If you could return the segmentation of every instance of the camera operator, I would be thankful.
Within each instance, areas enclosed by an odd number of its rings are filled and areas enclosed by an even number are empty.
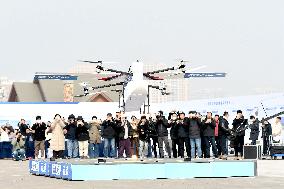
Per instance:
[[[203,132],[205,145],[205,158],[210,158],[210,148],[212,144],[212,149],[214,157],[216,158],[218,157],[217,148],[215,140],[215,130],[216,124],[213,118],[212,117],[212,112],[207,112],[207,116],[206,117],[203,121],[202,124],[203,128]]]
[[[221,154],[220,159],[222,159],[226,160],[228,155],[227,142],[227,137],[230,133],[229,124],[228,119],[229,121],[229,114],[228,112],[224,112],[222,117],[220,117],[219,128],[218,133],[220,142],[221,150]]]
[[[76,134],[77,126],[76,119],[75,121],[75,116],[72,114],[68,116],[68,121],[63,131],[64,131],[65,137],[67,140],[67,157],[70,158],[77,158],[78,156],[78,142]]]
[[[150,141],[149,134],[149,123],[145,116],[141,116],[141,119],[139,123],[138,124],[139,142],[139,153],[140,159],[147,157],[148,153],[148,145]]]
[[[90,158],[98,158],[99,156],[99,147],[102,141],[101,140],[101,135],[100,131],[101,127],[101,121],[97,119],[97,116],[93,116],[91,121],[89,123],[90,126],[89,133],[90,138],[89,143],[89,154]]]
[[[164,157],[163,143],[165,143],[165,145],[169,158],[171,158],[171,151],[168,139],[168,132],[167,128],[169,128],[168,121],[163,115],[163,111],[159,111],[156,117],[157,119],[156,123],[156,127],[158,134],[158,141],[159,151],[161,158],[165,158]]]
[[[269,151],[268,151],[270,144],[270,136],[272,136],[272,129],[271,125],[268,121],[264,121],[262,124],[262,130],[263,146],[263,155],[269,155]]]
[[[20,133],[22,134],[23,138],[25,138],[27,134],[26,131],[28,128],[27,124],[25,123],[25,119],[21,119],[18,125]]]
[[[54,115],[54,119],[49,129],[52,133],[52,136],[50,142],[50,149],[54,150],[53,151],[53,156],[52,160],[54,160],[58,158],[63,158],[63,153],[65,149],[65,138],[64,136],[63,129],[65,126],[65,124],[62,118],[59,114]]]
[[[239,160],[238,156],[240,152],[241,158],[243,157],[243,156],[244,136],[245,138],[245,127],[247,123],[247,121],[244,117],[241,110],[239,110],[237,111],[237,115],[236,117],[233,121],[232,126],[233,124],[233,129],[232,129],[235,133],[234,147],[235,151],[235,159],[238,160]]]
[[[155,115],[153,116],[149,116],[149,134],[150,142],[153,143],[149,145],[153,148],[150,149],[154,152],[154,157],[157,158],[157,154],[158,138],[158,134],[156,128],[156,117]],[[152,156],[152,153],[149,154]]]
[[[44,159],[45,157],[45,139],[46,139],[45,135],[45,131],[47,128],[46,124],[41,120],[41,116],[37,116],[36,118],[36,122],[32,127],[32,132],[34,135],[34,141],[35,153],[35,159],[38,159],[39,151],[41,151],[41,158]]]
[[[185,113],[183,112],[178,112],[177,128],[178,142],[179,140],[178,147],[178,155],[179,157],[184,158],[184,154],[185,148],[186,147],[187,156],[190,157],[191,157],[190,147],[189,134],[189,123],[188,118],[185,117]]]
[[[79,150],[79,155],[81,159],[88,159],[88,152],[89,144],[88,142],[90,138],[89,135],[89,131],[88,131],[90,127],[88,123],[84,121],[83,117],[82,116],[78,116],[77,119],[77,126],[76,135],[78,140]]]
[[[251,145],[256,145],[256,140],[258,140],[259,134],[259,122],[257,118],[254,117],[256,116],[250,116],[250,123],[249,127],[251,131],[250,132],[250,138],[249,138],[252,142],[251,141]]]
[[[116,153],[115,147],[116,149],[115,142],[116,132],[117,126],[114,119],[113,118],[111,113],[108,113],[107,115],[107,119],[104,121],[103,121],[101,129],[102,129],[102,136],[104,139],[104,157],[116,157],[115,151]],[[110,149],[110,154],[109,151],[109,147]]]
[[[123,158],[123,153],[125,152],[127,158],[131,158],[130,147],[131,149],[130,135],[132,132],[132,128],[129,121],[127,120],[127,116],[124,114],[122,114],[121,117],[121,123],[118,127],[118,133],[119,143],[118,158]]]
[[[201,118],[200,120],[201,115],[198,115],[196,111],[189,111],[189,118],[187,119],[189,127],[189,134],[190,144],[191,150],[188,156],[192,157],[190,158],[195,158],[196,156],[196,147],[197,149],[197,158],[202,158],[202,154],[201,137]]]
[[[13,151],[13,160],[17,161],[21,160],[25,160],[26,159],[25,154],[25,142],[23,138],[21,133],[19,132],[18,132],[15,137],[15,139],[14,137],[12,141]]]
[[[169,118],[170,118],[169,123],[169,125],[171,129],[170,128],[170,133],[172,144],[173,157],[175,158],[179,157],[178,156],[177,146],[179,146],[178,131],[178,126],[177,122],[178,117],[176,113],[174,112],[172,113],[170,113]]]

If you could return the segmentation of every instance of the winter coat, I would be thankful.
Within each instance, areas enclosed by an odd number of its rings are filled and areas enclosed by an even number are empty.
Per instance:
[[[187,119],[183,119],[185,120],[178,120],[177,125],[177,130],[178,138],[188,138],[189,136],[189,130],[188,123]]]
[[[23,136],[27,136],[26,129],[27,131],[28,127],[26,124],[19,124],[19,130],[20,132]]]
[[[158,137],[161,137],[168,136],[168,132],[167,128],[169,128],[168,121],[165,117],[162,117],[159,121],[159,118],[156,122],[156,128],[158,135]]]
[[[65,140],[64,136],[63,129],[65,126],[64,122],[61,120],[56,120],[56,118],[52,124],[51,124],[50,128],[52,132],[52,137],[50,141],[50,148],[55,151],[65,150]]]
[[[42,122],[41,124],[37,123],[33,124],[32,129],[33,130],[36,132],[33,134],[34,140],[38,141],[42,141],[45,140],[45,131],[47,128],[46,124]]]
[[[149,137],[149,121],[146,121],[144,124],[140,121],[138,125],[139,140],[144,141],[145,141],[149,142],[150,138]]]
[[[88,131],[90,126],[85,122],[83,122],[83,125],[78,125],[78,122],[77,125],[76,134],[78,142],[79,141],[88,141],[90,139],[89,135],[89,131]]]
[[[118,126],[117,130],[119,139],[124,139],[125,133],[124,123],[123,122]],[[132,128],[129,121],[125,121],[127,122],[125,124],[127,125],[128,131],[128,135],[127,133],[128,137],[129,138],[132,132]]]
[[[187,120],[186,118],[187,125],[188,123],[188,128],[189,138],[192,139],[196,139],[201,137],[201,120],[197,118],[188,118]]]
[[[244,118],[243,117],[239,119],[234,119],[232,124],[233,126],[233,131],[237,132],[236,133],[236,136],[245,136],[245,122],[246,122]]]
[[[169,123],[170,129],[171,127],[170,131],[170,135],[172,140],[174,140],[178,139],[178,126],[176,121],[172,121],[174,122]]]
[[[259,134],[259,121],[257,120],[253,122],[249,127],[251,129],[250,136],[250,140],[258,140]]]
[[[13,147],[13,152],[17,150],[24,149],[25,149],[25,142],[23,138],[18,139],[15,137],[12,141],[11,143]]]
[[[115,138],[116,136],[116,124],[113,120],[111,121],[109,120],[105,120],[102,124],[102,137],[108,139]]]
[[[206,123],[207,119],[207,118],[202,122],[203,130],[203,136],[211,136],[209,137],[215,136],[215,132],[216,122],[212,119],[211,118],[211,123]]]
[[[101,143],[101,135],[100,131],[101,127],[100,123],[96,122],[92,122],[88,125],[90,125],[89,132],[89,138],[90,136],[89,142],[92,143],[97,144]]]
[[[159,136],[158,135],[156,127],[156,123],[151,120],[149,122],[149,129],[148,127],[149,131],[149,137],[153,139],[155,139]]]
[[[67,130],[66,136],[65,137],[66,139],[75,140],[77,139],[76,135],[77,123],[75,122],[73,123],[68,124],[63,128]]]
[[[225,136],[229,135],[229,123],[225,118],[221,117],[219,122],[218,133],[219,136]]]

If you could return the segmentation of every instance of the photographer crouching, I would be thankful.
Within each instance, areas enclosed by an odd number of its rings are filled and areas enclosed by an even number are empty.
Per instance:
[[[15,137],[14,137],[12,141],[13,150],[12,157],[13,155],[13,160],[18,161],[22,160],[22,161],[26,160],[25,151],[25,142],[21,133],[19,132],[18,132]]]

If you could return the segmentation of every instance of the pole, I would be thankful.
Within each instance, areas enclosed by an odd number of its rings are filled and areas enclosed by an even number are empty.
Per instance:
[[[148,104],[147,102],[148,106],[148,115],[150,112],[150,85],[148,85],[148,92],[147,96]]]

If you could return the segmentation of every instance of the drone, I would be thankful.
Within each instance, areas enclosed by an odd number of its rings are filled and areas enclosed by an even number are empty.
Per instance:
[[[114,69],[106,68],[103,65],[103,61],[97,61],[81,60],[80,62],[88,63],[92,64],[96,64],[96,73],[99,74],[105,72],[115,74],[108,77],[102,77],[97,79],[106,82],[106,84],[98,86],[90,86],[87,82],[83,82],[79,84],[83,87],[84,96],[91,95],[89,91],[117,86],[122,86],[123,99],[124,103],[125,111],[137,111],[142,105],[147,97],[147,93],[149,93],[147,89],[149,85],[146,80],[154,80],[161,81],[159,85],[152,87],[160,90],[162,95],[168,95],[166,83],[162,82],[167,76],[167,79],[177,75],[184,74],[204,68],[206,66],[203,66],[191,69],[187,69],[186,64],[187,60],[180,60],[176,66],[171,67],[163,69],[156,70],[148,72],[143,72],[143,62],[138,60],[132,63],[132,64],[127,71],[123,71]],[[107,83],[118,78],[122,78],[120,82],[114,83]],[[162,73],[166,73],[162,76],[156,76]],[[166,74],[169,70],[170,74]]]

